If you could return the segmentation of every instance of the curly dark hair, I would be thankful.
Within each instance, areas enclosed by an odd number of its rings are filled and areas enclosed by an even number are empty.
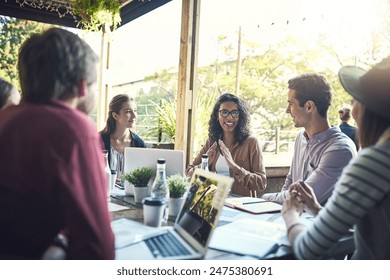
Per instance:
[[[225,93],[218,98],[216,102],[212,111],[209,123],[209,137],[216,141],[223,138],[223,130],[218,120],[218,116],[220,107],[222,103],[230,101],[236,103],[237,107],[240,112],[238,124],[234,132],[235,139],[239,143],[241,143],[251,134],[250,129],[250,118],[249,109],[247,103],[243,100],[237,96],[230,93]]]

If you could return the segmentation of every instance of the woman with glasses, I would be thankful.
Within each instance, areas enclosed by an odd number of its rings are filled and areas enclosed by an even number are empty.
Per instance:
[[[191,176],[195,168],[200,167],[202,158],[202,154],[208,154],[209,158],[208,162],[210,171],[229,176],[234,178],[234,183],[232,189],[232,193],[244,196],[255,196],[266,188],[266,177],[260,144],[255,136],[251,135],[250,128],[250,116],[248,107],[245,101],[234,95],[229,93],[225,93],[218,98],[211,114],[211,118],[209,122],[209,137],[192,164],[188,166],[186,172],[187,176]]]
[[[108,151],[108,160],[111,170],[117,170],[117,183],[121,185],[121,178],[123,174],[124,162],[124,151],[125,147],[140,147],[144,148],[146,147],[145,143],[138,135],[131,131],[135,124],[137,116],[137,111],[135,101],[126,94],[120,94],[113,97],[109,105],[109,110],[105,128],[100,132],[104,145],[104,149]]]

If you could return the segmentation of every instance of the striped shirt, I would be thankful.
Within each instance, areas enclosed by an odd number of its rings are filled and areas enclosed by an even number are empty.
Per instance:
[[[326,205],[320,212],[311,226],[306,230],[298,234],[294,244],[294,253],[298,259],[318,259],[325,255],[329,248],[348,232],[350,228],[355,227],[355,248],[354,259],[390,259],[390,252],[389,248],[390,238],[390,141],[361,150],[357,158],[346,168],[337,184],[333,193]]]

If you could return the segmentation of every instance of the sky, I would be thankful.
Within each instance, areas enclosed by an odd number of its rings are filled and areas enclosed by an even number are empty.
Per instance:
[[[310,44],[314,43],[319,33],[324,32],[337,38],[335,42],[341,52],[358,52],[368,37],[371,29],[376,27],[380,18],[381,6],[386,0],[330,0],[324,1],[310,0],[201,0],[199,50],[198,65],[206,65],[216,59],[218,50],[217,37],[224,33],[233,44],[237,44],[238,36],[238,30],[241,26],[243,40],[247,40],[263,45],[276,43],[289,35],[298,37]],[[141,79],[158,71],[171,67],[177,68],[179,61],[179,53],[181,14],[181,0],[174,0],[120,28],[113,33],[111,55],[112,83],[113,85]]]

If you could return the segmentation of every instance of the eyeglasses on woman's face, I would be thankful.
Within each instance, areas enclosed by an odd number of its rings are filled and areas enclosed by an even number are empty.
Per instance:
[[[238,110],[229,111],[224,109],[220,110],[219,109],[219,113],[221,117],[226,118],[227,118],[229,114],[234,118],[238,118],[240,114],[240,111]]]

